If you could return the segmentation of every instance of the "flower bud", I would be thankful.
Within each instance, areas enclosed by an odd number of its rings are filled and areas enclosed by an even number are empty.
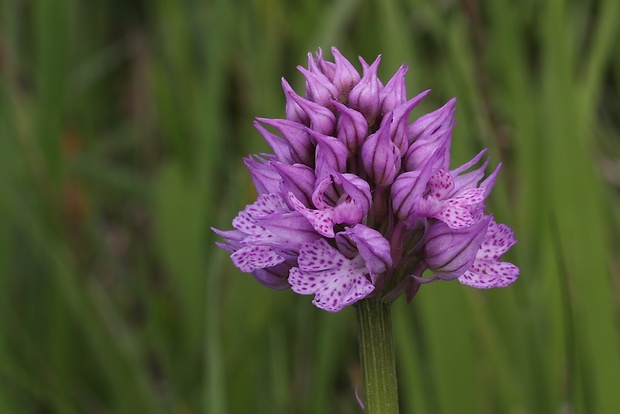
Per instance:
[[[439,148],[444,147],[449,155],[451,140],[451,133],[455,123],[453,116],[455,111],[453,107],[456,100],[453,98],[441,108],[435,111],[421,117],[409,126],[407,131],[408,137],[409,147],[404,157],[405,171],[412,171],[418,168]],[[445,158],[442,168],[449,169],[449,157]]]
[[[405,75],[409,69],[404,65],[402,65],[390,80],[386,84],[379,94],[381,102],[381,109],[379,113],[386,114],[406,102],[407,98],[406,92]]]
[[[383,87],[377,76],[377,70],[380,60],[380,55],[370,67],[360,58],[364,68],[364,72],[363,76],[359,82],[351,91],[349,95],[348,102],[349,106],[363,114],[370,126],[374,122],[375,118],[379,115],[381,102],[379,94]]]
[[[393,111],[393,120],[390,126],[390,136],[392,141],[398,148],[401,154],[405,154],[408,149],[408,122],[410,113],[417,105],[430,91],[430,89],[419,94],[410,100],[396,107]]]
[[[318,104],[328,108],[333,107],[331,101],[337,98],[339,93],[337,89],[329,80],[326,76],[319,72],[312,72],[298,65],[298,70],[303,74],[306,79],[306,97],[310,100]]]
[[[309,118],[305,111],[301,107],[293,98],[296,94],[288,82],[282,77],[281,81],[284,92],[286,102],[285,105],[285,109],[286,119],[295,122],[305,125],[309,125]]]
[[[341,102],[346,102],[352,88],[360,82],[360,75],[351,63],[333,46],[331,50],[335,63],[334,74],[332,80],[332,82],[339,92],[337,99]]]
[[[271,162],[273,166],[280,175],[282,179],[281,190],[284,193],[292,192],[299,200],[307,206],[311,206],[312,195],[316,178],[313,169],[305,165],[299,164],[288,165],[276,162]]]
[[[333,103],[338,111],[339,115],[336,128],[338,139],[346,145],[351,155],[356,155],[365,138],[368,131],[368,124],[364,116],[359,112],[347,107],[339,102],[335,101]]]
[[[361,150],[362,162],[366,172],[377,186],[386,186],[392,184],[401,166],[401,157],[400,152],[394,143],[390,140],[390,125],[392,121],[391,117],[384,118],[379,130],[367,138],[363,145]]]
[[[477,253],[485,237],[486,231],[492,216],[480,217],[473,225],[458,229],[454,229],[440,221],[435,222],[428,230],[425,236],[424,244],[424,261],[426,265],[439,279],[448,280],[452,280],[460,276],[471,267],[474,262]]]
[[[321,180],[333,172],[344,172],[346,168],[346,164],[348,153],[346,146],[336,138],[332,136],[324,135],[315,131],[309,130],[310,134],[317,141],[316,156],[316,164],[315,169],[317,177],[317,180]]]
[[[312,130],[326,135],[330,135],[333,133],[336,121],[334,114],[328,109],[316,103],[303,98],[293,92],[289,92],[290,97],[306,114],[309,120],[309,125]]]
[[[412,224],[415,220],[414,213],[418,206],[417,204],[422,200],[427,188],[428,180],[439,170],[445,155],[445,150],[435,152],[432,156],[419,170],[406,172],[399,175],[394,182],[390,191],[390,196],[392,203],[392,207],[396,216],[401,220]]]
[[[305,126],[296,122],[284,119],[279,119],[257,118],[257,121],[275,128],[289,145],[290,155],[293,163],[301,163],[314,167],[315,147]]]
[[[244,162],[250,173],[256,189],[259,195],[267,193],[272,193],[278,191],[280,187],[281,178],[279,174],[272,165],[269,164],[269,161],[258,156],[244,158]],[[273,156],[267,158],[276,159]],[[257,159],[256,161],[253,157]]]

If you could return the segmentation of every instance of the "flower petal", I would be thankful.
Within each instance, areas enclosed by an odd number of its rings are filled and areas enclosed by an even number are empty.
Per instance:
[[[507,226],[503,224],[498,224],[492,221],[488,228],[486,237],[477,255],[478,259],[489,260],[496,260],[506,252],[511,247],[516,243],[514,236],[514,232]]]
[[[281,290],[289,288],[288,279],[289,272],[291,268],[291,264],[286,261],[275,266],[265,268],[257,269],[251,272],[255,279],[265,286],[274,289]]]
[[[458,278],[460,283],[480,289],[484,289],[504,287],[513,283],[517,278],[519,274],[519,269],[513,264],[508,262],[504,262],[477,260],[473,265],[471,269]]]
[[[289,192],[288,198],[291,205],[294,209],[302,214],[312,225],[318,233],[326,237],[332,238],[334,237],[333,224],[334,226],[333,217],[333,209],[317,210],[312,210],[304,206],[295,196],[295,195]]]
[[[251,217],[255,219],[259,218],[264,217],[275,212],[288,210],[286,204],[280,195],[275,193],[271,194],[264,194],[258,197],[256,201],[252,204],[248,205],[244,211],[248,213]]]
[[[230,256],[234,265],[244,272],[251,272],[257,269],[271,267],[283,262],[285,258],[279,255],[269,246],[254,246],[250,245],[238,250]]]
[[[357,249],[364,260],[365,266],[371,274],[375,275],[386,271],[392,264],[392,260],[389,241],[379,232],[362,224],[358,224],[352,227],[347,227],[344,232],[341,232],[336,235],[336,242],[339,248],[345,237],[353,241],[356,245]],[[347,246],[347,251],[351,248]]]
[[[440,169],[429,179],[428,186],[430,191],[430,195],[438,199],[446,199],[453,190],[455,185],[453,180],[451,174],[445,170]]]
[[[363,68],[363,75],[359,82],[351,91],[349,95],[348,105],[352,108],[363,114],[369,125],[373,123],[380,110],[380,91],[384,88],[377,76],[377,70],[382,56],[378,56],[376,60],[369,66],[364,60],[360,58]]]
[[[276,241],[288,248],[299,246],[306,242],[312,242],[321,237],[314,229],[311,223],[300,212],[294,212],[279,214],[275,214],[256,220],[258,224],[271,234],[278,238]]]
[[[447,205],[442,212],[432,216],[433,217],[438,219],[447,224],[451,229],[458,229],[471,226],[474,222],[473,217],[468,207],[456,203],[451,200],[447,200]]]
[[[314,243],[305,245],[301,248],[298,261],[299,267],[291,269],[288,280],[292,290],[300,294],[316,294],[313,303],[320,308],[330,312],[336,312],[366,296],[373,291],[374,287],[365,276],[366,270],[363,266],[361,258],[350,260],[346,258],[323,239]]]
[[[485,188],[474,188],[467,190],[463,193],[455,198],[449,199],[445,202],[445,209],[441,212],[432,216],[444,222],[451,228],[456,229],[471,226],[474,221],[470,206],[480,203],[484,200]]]

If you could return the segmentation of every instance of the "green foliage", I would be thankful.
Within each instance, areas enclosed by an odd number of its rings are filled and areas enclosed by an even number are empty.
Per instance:
[[[109,2],[68,0],[57,2],[0,0],[0,413],[356,413],[355,387],[360,378],[353,310],[330,315],[311,307],[310,298],[269,290],[233,268],[209,227],[227,228],[235,213],[254,199],[253,188],[240,156],[269,149],[250,125],[254,116],[282,117],[284,100],[279,83],[283,75],[300,91],[304,80],[294,67],[305,64],[305,53],[336,45],[347,57],[383,55],[381,75],[386,80],[404,61],[409,67],[409,95],[430,87],[433,91],[414,114],[434,109],[453,96],[458,96],[458,122],[454,135],[454,164],[489,146],[493,164],[504,163],[491,203],[498,219],[514,227],[519,242],[508,257],[523,271],[519,283],[505,290],[475,291],[452,282],[425,285],[411,305],[400,299],[393,307],[402,413],[620,413],[619,253],[620,61],[620,1],[535,1],[303,0]]]

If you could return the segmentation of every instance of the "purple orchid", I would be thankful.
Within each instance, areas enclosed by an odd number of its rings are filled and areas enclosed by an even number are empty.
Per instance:
[[[375,288],[373,284],[379,274],[385,271],[391,265],[390,248],[389,242],[378,232],[363,225],[359,224],[338,234],[337,243],[337,248],[332,247],[325,238],[318,240],[313,243],[306,243],[300,250],[298,261],[298,267],[291,269],[289,279],[293,291],[302,295],[315,294],[313,302],[317,307],[332,312],[336,312],[349,305],[369,295]]]
[[[408,101],[405,83],[406,66],[401,66],[385,86],[377,76],[380,56],[371,65],[361,58],[362,74],[336,49],[332,47],[333,62],[325,60],[322,51],[308,55],[308,67],[298,67],[306,82],[303,96],[296,93],[284,78],[282,84],[286,101],[285,119],[257,118],[254,125],[272,148],[273,153],[250,156],[244,160],[258,193],[258,199],[238,214],[233,221],[234,231],[213,230],[225,240],[217,245],[231,253],[231,260],[241,271],[252,273],[259,282],[273,289],[289,288],[298,294],[314,296],[313,303],[321,309],[336,312],[369,296],[391,301],[404,292],[410,300],[421,284],[436,280],[458,280],[463,284],[478,288],[505,287],[517,279],[519,270],[514,264],[498,260],[515,242],[512,230],[484,213],[484,203],[495,183],[500,166],[484,179],[488,160],[475,170],[469,171],[484,156],[484,150],[467,163],[454,169],[450,168],[450,150],[456,99],[451,99],[444,106],[409,123],[409,114],[430,91],[424,91]],[[422,277],[427,269],[434,276]]]

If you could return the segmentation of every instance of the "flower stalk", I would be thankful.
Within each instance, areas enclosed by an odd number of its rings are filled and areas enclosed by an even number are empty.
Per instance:
[[[370,414],[395,414],[399,412],[395,356],[391,317],[391,305],[376,298],[368,298],[357,302],[355,306],[357,318],[359,347],[363,381],[362,397],[365,413]]]

